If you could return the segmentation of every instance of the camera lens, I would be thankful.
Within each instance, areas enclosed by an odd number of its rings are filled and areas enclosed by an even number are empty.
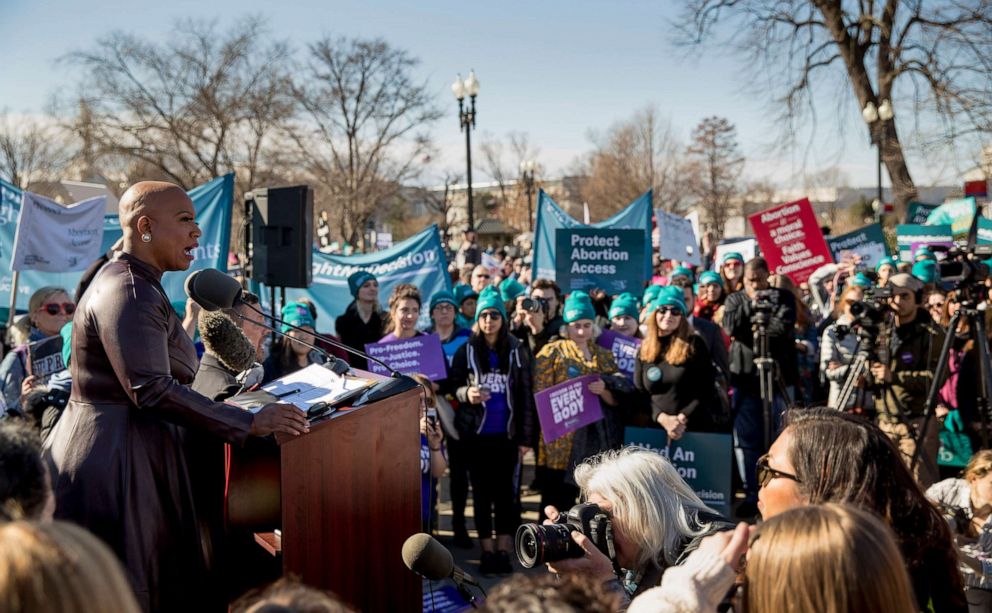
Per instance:
[[[572,527],[565,524],[540,525],[531,523],[521,525],[517,531],[515,539],[515,547],[518,559],[523,567],[532,568],[540,564],[571,558],[578,558],[583,556],[584,552],[571,538]]]

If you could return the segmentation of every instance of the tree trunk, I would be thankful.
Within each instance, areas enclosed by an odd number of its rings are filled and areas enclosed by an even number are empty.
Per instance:
[[[918,198],[918,192],[908,169],[901,144],[893,121],[888,121],[883,124],[884,128],[882,138],[882,159],[891,181],[896,219],[905,220],[909,202]]]

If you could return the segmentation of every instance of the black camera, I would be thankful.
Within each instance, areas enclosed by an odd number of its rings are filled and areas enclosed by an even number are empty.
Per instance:
[[[521,307],[526,311],[533,313],[541,312],[542,310],[546,311],[547,305],[547,301],[542,299],[529,297],[525,297],[521,302]]]
[[[516,534],[515,543],[516,552],[521,565],[527,569],[541,564],[572,558],[582,558],[585,554],[584,550],[571,539],[571,531],[578,531],[585,535],[596,547],[612,560],[616,559],[612,521],[596,504],[582,503],[574,506],[566,513],[560,515],[557,522],[548,525],[524,524],[519,527]]]
[[[945,259],[938,262],[939,280],[943,283],[952,283],[956,290],[968,285],[982,284],[990,277],[990,269],[982,260],[992,257],[992,246],[986,245],[977,245],[970,248],[955,247],[947,250]]]

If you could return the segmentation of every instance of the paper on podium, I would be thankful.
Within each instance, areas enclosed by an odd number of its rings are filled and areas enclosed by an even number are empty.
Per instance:
[[[345,375],[341,376],[320,365],[312,364],[302,369],[264,385],[259,392],[250,392],[241,396],[250,397],[257,402],[239,402],[239,396],[230,399],[252,412],[257,412],[261,407],[270,402],[282,402],[295,405],[305,411],[318,402],[322,402],[330,405],[354,395],[375,384],[375,379]]]

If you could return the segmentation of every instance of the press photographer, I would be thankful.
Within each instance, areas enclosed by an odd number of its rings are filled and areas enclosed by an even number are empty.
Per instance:
[[[878,354],[882,360],[871,365],[871,374],[881,389],[876,400],[879,426],[898,447],[906,462],[910,465],[918,443],[922,446],[916,465],[911,467],[917,480],[925,489],[938,479],[936,460],[940,442],[938,424],[930,424],[919,441],[925,414],[928,391],[932,384],[945,336],[944,331],[921,305],[923,282],[907,273],[899,273],[889,278],[893,294],[889,302],[895,313],[895,326],[889,339],[882,341]],[[942,418],[949,411],[945,405],[937,405],[935,412],[936,418]]]
[[[789,291],[770,287],[768,280],[770,270],[764,258],[756,257],[745,264],[743,280],[744,290],[729,295],[725,303],[722,323],[726,332],[732,339],[730,350],[731,384],[734,388],[736,416],[734,421],[738,458],[742,468],[746,499],[737,512],[742,516],[755,515],[757,500],[756,465],[759,457],[767,449],[766,428],[774,432],[778,430],[781,414],[787,403],[784,393],[790,397],[798,378],[794,333],[796,321],[795,299]],[[766,392],[770,406],[770,424],[765,423],[761,378],[756,360],[758,356],[755,332],[766,335],[774,388]]]
[[[550,312],[550,305],[547,299],[522,295],[516,298],[516,304],[511,327],[513,335],[527,344],[531,356],[535,356],[548,342],[556,338],[559,329],[548,325]]]
[[[543,525],[525,524],[517,530],[516,547],[521,564],[528,568],[544,562],[553,573],[583,575],[609,584],[623,596],[626,605],[632,597],[659,584],[664,570],[682,563],[707,534],[734,528],[701,501],[666,458],[656,452],[629,446],[620,451],[607,451],[585,461],[575,469],[574,478],[581,490],[581,499],[585,501],[563,515],[553,506],[545,510],[549,518]]]

